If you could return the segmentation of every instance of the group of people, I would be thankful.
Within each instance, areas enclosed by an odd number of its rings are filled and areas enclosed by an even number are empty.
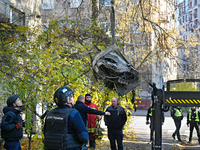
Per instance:
[[[91,95],[86,93],[85,97],[81,95],[78,97],[76,103],[74,104],[73,92],[68,86],[64,86],[56,90],[54,94],[54,102],[56,103],[57,107],[48,112],[47,117],[46,115],[43,131],[44,135],[44,139],[43,141],[45,150],[83,150],[88,149],[87,145],[89,141],[89,149],[95,149],[96,145],[94,134],[96,125],[96,121],[100,119],[99,115],[104,115],[104,122],[108,129],[108,137],[110,144],[111,150],[119,150],[123,150],[123,135],[122,131],[127,119],[126,113],[123,107],[119,106],[118,99],[115,97],[112,98],[112,105],[107,108],[105,112],[98,110],[97,105],[91,102]],[[22,101],[20,100],[18,95],[13,95],[7,98],[7,106],[3,110],[4,115],[2,119],[1,126],[1,136],[5,141],[4,146],[6,150],[21,150],[20,141],[23,136],[23,128],[24,124],[21,117],[21,112],[20,108],[22,105]],[[117,140],[117,146],[115,145]]]
[[[192,107],[188,110],[187,117],[187,126],[188,126],[190,131],[189,136],[189,141],[187,142],[191,143],[192,139],[193,132],[194,128],[196,129],[199,145],[200,143],[200,133],[199,129],[200,123],[200,117],[199,119],[200,111],[196,107]],[[171,116],[174,121],[175,126],[176,128],[172,136],[175,141],[177,136],[177,139],[180,143],[182,140],[180,134],[181,122],[183,119],[183,115],[181,107],[176,106],[171,108]],[[146,117],[146,124],[150,124],[150,142],[154,141],[153,140],[153,133],[155,130],[155,129],[152,125],[152,113],[154,108],[153,105],[151,105],[148,110]],[[162,115],[162,125],[164,122],[164,112]],[[149,121],[150,118],[150,123]]]

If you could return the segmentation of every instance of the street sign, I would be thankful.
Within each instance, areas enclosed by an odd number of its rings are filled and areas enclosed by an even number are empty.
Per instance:
[[[166,106],[175,106],[186,107],[190,107],[194,106],[196,107],[200,107],[200,92],[196,92],[180,91],[165,91],[164,94],[164,102]]]

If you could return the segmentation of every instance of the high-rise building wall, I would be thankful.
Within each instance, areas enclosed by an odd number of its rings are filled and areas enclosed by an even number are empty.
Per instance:
[[[179,47],[179,51],[178,51],[180,58],[181,67],[178,72],[180,77],[185,78],[199,78],[200,76],[198,61],[200,48],[198,45],[196,45],[190,44],[195,42],[196,40],[198,43],[200,36],[200,1],[196,0],[185,0],[178,5],[179,11],[178,15],[179,27],[179,33],[181,37],[182,42],[185,43],[185,46]]]
[[[156,44],[158,43],[153,42],[152,45],[152,51],[155,51],[155,48],[156,50],[164,52],[159,54],[161,59],[157,59],[156,57],[153,58],[155,63],[152,63],[152,82],[156,83],[157,87],[158,88],[162,88],[163,85],[169,80],[173,80],[177,79],[177,66],[176,62],[177,50],[176,48],[164,49],[160,49],[160,47]],[[176,5],[176,1],[172,1],[158,0],[157,2],[157,6],[159,10],[158,14],[155,14],[155,18],[158,18],[160,25],[164,30],[168,32],[172,31],[176,29],[176,17],[175,19],[176,11],[175,7]],[[155,34],[152,34],[152,39],[156,38],[155,37]],[[168,42],[170,43],[171,38]],[[172,44],[173,42],[171,40],[171,42]],[[166,42],[165,40],[164,43]]]

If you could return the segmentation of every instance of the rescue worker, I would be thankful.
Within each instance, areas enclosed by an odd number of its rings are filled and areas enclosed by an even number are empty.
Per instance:
[[[104,116],[105,125],[107,126],[108,130],[108,137],[110,141],[110,144],[111,150],[117,150],[116,145],[116,141],[117,139],[118,150],[123,150],[123,131],[122,131],[125,124],[127,120],[127,116],[125,111],[123,107],[119,106],[118,101],[119,100],[115,97],[113,97],[112,100],[112,105],[107,108],[106,111],[110,112],[112,114],[109,116]]]
[[[44,133],[44,142],[45,150],[53,149],[58,150],[60,149],[65,150],[81,150],[81,147],[85,147],[89,140],[88,133],[88,132],[79,112],[75,109],[73,108],[74,102],[72,91],[69,87],[65,86],[60,88],[54,93],[54,100],[58,107],[52,110],[47,114],[43,131]]]
[[[94,114],[87,114],[87,127],[89,134],[89,141],[90,149],[94,149],[96,148],[96,144],[95,139],[93,135],[95,131],[96,121],[96,120],[100,120],[100,117]],[[86,94],[85,97],[85,103],[83,103],[93,109],[99,110],[96,104],[92,103],[91,100],[91,96],[90,94]]]
[[[4,148],[7,150],[22,150],[20,144],[19,140],[21,140],[23,136],[23,122],[22,120],[20,107],[22,107],[22,101],[20,100],[18,95],[11,95],[13,96],[9,96],[7,100],[7,106],[3,108],[3,111],[4,115],[2,119],[1,126],[1,136],[5,141]]]
[[[146,119],[146,125],[150,124],[150,143],[154,142],[153,141],[153,134],[155,130],[155,125],[153,125],[153,118],[154,104],[150,105],[150,106],[147,112]],[[164,114],[162,111],[162,126],[164,123]],[[150,123],[149,121],[150,119]]]
[[[175,141],[175,137],[177,134],[177,138],[179,142],[182,141],[180,137],[180,134],[181,122],[183,118],[182,109],[180,107],[176,106],[174,107],[172,107],[171,112],[171,117],[173,118],[175,125],[176,129],[174,133],[173,132],[172,136],[174,139]]]
[[[192,108],[188,110],[187,119],[187,126],[191,128],[190,129],[189,142],[193,141],[192,140],[193,129],[195,128],[197,133],[199,145],[200,143],[200,136],[199,127],[200,123],[199,116],[199,110],[194,107],[190,107]]]
[[[102,115],[110,115],[110,112],[105,112],[90,108],[89,106],[84,105],[85,100],[84,97],[85,96],[80,95],[77,100],[75,105],[74,106],[79,112],[86,126],[87,120],[87,114],[91,114]]]

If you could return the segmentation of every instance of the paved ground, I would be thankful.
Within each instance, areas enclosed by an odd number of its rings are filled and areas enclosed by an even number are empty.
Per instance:
[[[130,126],[128,127],[128,131],[125,133],[129,133],[124,137],[124,144],[125,150],[151,150],[151,144],[149,144],[150,131],[149,127],[150,126],[145,124],[146,120],[146,116],[147,110],[138,110],[137,112],[133,112],[131,116],[130,122]],[[165,121],[163,126],[162,127],[162,150],[200,150],[200,145],[198,144],[196,131],[194,129],[193,136],[193,140],[191,144],[187,144],[189,133],[189,129],[186,124],[186,114],[184,114],[184,119],[182,120],[182,124],[180,132],[181,132],[181,137],[183,141],[182,142],[174,141],[172,137],[171,136],[175,130],[175,126],[173,121],[171,117],[170,116],[170,112],[166,112],[165,115]],[[104,136],[103,140],[102,140],[100,145],[99,150],[103,150],[109,149],[109,142],[107,136]],[[105,135],[106,133],[106,125],[105,127],[103,120],[101,125],[105,130]],[[101,146],[104,147],[106,146],[108,148],[103,148],[101,149]],[[105,146],[102,146],[104,142]]]

